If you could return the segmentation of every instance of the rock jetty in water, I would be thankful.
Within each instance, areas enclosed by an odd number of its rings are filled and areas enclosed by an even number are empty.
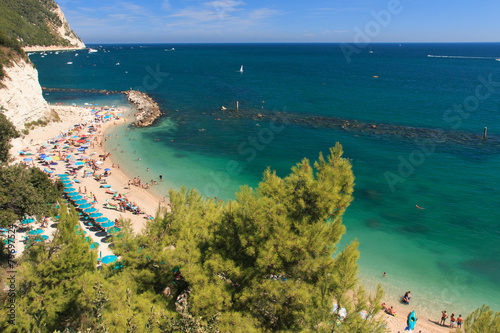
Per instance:
[[[161,116],[161,112],[157,103],[150,97],[146,94],[139,91],[131,90],[125,92],[126,95],[129,102],[133,104],[139,112],[136,116],[136,118],[133,124],[138,127],[146,127],[152,125],[155,120]]]

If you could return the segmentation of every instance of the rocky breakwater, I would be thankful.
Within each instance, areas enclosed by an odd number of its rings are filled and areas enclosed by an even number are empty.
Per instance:
[[[139,91],[130,90],[125,92],[128,100],[131,103],[136,107],[139,112],[136,114],[136,118],[133,124],[138,127],[146,127],[152,125],[156,119],[158,119],[162,114],[157,103],[148,95]]]

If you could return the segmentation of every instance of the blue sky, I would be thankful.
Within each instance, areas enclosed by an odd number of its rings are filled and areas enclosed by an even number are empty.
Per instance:
[[[57,0],[72,28],[86,43],[135,43],[260,42],[353,42],[359,37],[372,42],[500,42],[500,1],[494,0],[308,0],[273,0],[267,1],[255,0],[85,0]]]

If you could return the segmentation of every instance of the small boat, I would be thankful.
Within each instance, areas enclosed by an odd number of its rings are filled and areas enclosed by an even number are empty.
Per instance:
[[[78,52],[77,54],[76,52],[75,57],[78,56]]]
[[[416,316],[415,311],[412,311],[409,316],[407,322],[408,328],[410,331],[410,332],[414,330],[416,323],[417,319]]]
[[[243,69],[243,64],[240,68],[239,72],[243,73],[241,72],[245,71]]]
[[[72,62],[67,62],[66,64],[70,65],[74,63]]]
[[[494,60],[499,61],[500,61],[500,58],[498,58]]]
[[[89,51],[89,53],[94,53],[98,52],[98,50],[90,48]]]
[[[116,66],[119,66],[120,64],[121,63],[116,63]]]

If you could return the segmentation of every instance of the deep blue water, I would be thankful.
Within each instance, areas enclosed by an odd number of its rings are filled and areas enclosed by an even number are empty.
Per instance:
[[[114,128],[108,149],[116,148],[115,159],[133,176],[140,175],[142,179],[156,178],[161,173],[166,181],[155,190],[165,195],[170,187],[178,188],[184,184],[211,196],[231,198],[241,184],[257,185],[264,169],[269,166],[284,177],[292,165],[306,157],[314,161],[321,150],[324,154],[338,141],[343,145],[346,157],[351,158],[356,179],[355,199],[343,219],[347,230],[340,247],[357,237],[360,241],[362,279],[369,287],[381,282],[395,303],[398,294],[411,289],[416,305],[438,310],[442,305],[464,312],[485,303],[500,310],[500,213],[498,209],[500,200],[500,150],[496,141],[500,133],[500,70],[500,43],[443,44],[376,44],[363,48],[348,63],[338,44],[214,44],[138,45],[96,45],[97,53],[82,51],[30,56],[38,69],[42,86],[71,88],[124,90],[133,87],[147,92],[158,101],[166,116],[153,127],[132,131],[127,137],[124,128]],[[445,135],[453,130],[466,137],[470,134],[482,135],[484,127],[488,127],[489,140],[463,143],[378,135],[307,125],[299,122],[277,123],[259,120],[258,114],[269,114],[274,112],[297,115],[333,117],[422,128],[441,129]],[[98,100],[102,103],[123,103],[123,98],[82,94],[51,93],[45,97],[52,102],[78,102]],[[221,106],[234,109],[237,101],[244,114],[241,118],[228,117],[220,111]],[[388,275],[384,280],[380,277],[384,270]],[[245,72],[238,72],[242,64]],[[413,130],[404,128],[411,135]]]

